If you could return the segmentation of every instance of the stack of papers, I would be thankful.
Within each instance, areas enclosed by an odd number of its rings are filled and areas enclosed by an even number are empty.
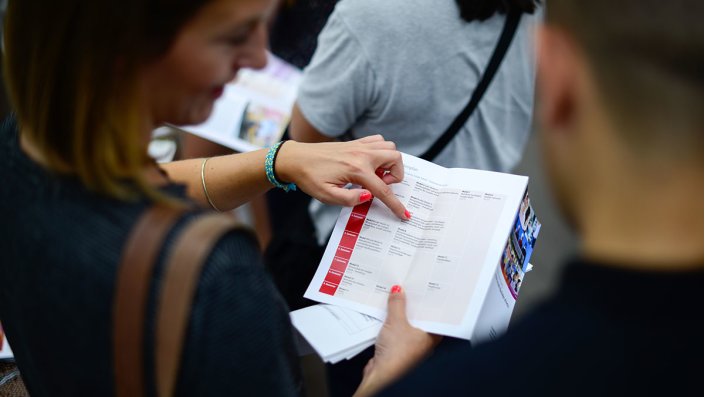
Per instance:
[[[376,338],[382,326],[383,322],[373,317],[352,310],[337,306],[324,304],[320,304],[291,312],[290,317],[294,326],[314,351],[326,362],[334,364],[344,359],[350,359],[375,343]],[[304,353],[305,349],[300,348],[300,352]]]

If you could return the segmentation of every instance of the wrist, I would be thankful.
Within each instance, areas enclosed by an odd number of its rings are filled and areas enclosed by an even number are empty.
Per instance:
[[[298,148],[301,143],[291,140],[289,140],[281,146],[277,155],[275,164],[274,165],[274,170],[275,174],[283,184],[296,183],[296,179],[297,172],[296,167],[297,163],[296,159],[297,157],[295,153],[297,152]]]
[[[297,190],[295,184],[290,182],[286,182],[282,180],[281,176],[277,175],[275,168],[282,168],[277,166],[277,160],[285,142],[281,141],[276,143],[269,148],[265,156],[265,174],[269,182],[274,186],[282,189],[287,192]]]
[[[388,382],[384,382],[380,380],[378,374],[374,370],[364,375],[362,381],[353,395],[353,397],[366,397],[374,395],[378,393]]]

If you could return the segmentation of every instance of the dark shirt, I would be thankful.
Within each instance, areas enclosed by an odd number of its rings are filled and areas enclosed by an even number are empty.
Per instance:
[[[125,241],[136,219],[148,206],[148,201],[124,202],[89,192],[74,178],[48,173],[25,156],[19,148],[17,126],[10,118],[0,126],[0,250],[0,319],[12,346],[18,366],[32,396],[113,396],[112,331],[111,313],[117,264]],[[209,257],[200,278],[187,333],[177,389],[180,396],[264,395],[296,395],[300,386],[299,370],[287,309],[263,270],[256,242],[246,231],[231,231],[217,243]],[[154,327],[155,301],[165,249],[162,249],[151,286],[146,324],[145,363],[148,395],[154,395]],[[194,212],[182,218],[167,238],[166,247]],[[168,193],[184,198],[185,188],[172,184],[164,190]]]
[[[299,68],[307,66],[316,48],[318,35],[323,28],[334,8],[337,0],[290,0],[282,2],[280,6],[270,29],[270,50],[276,55]]]
[[[387,396],[455,396],[462,395],[485,396],[558,396],[653,395],[664,396],[703,395],[703,269],[690,272],[639,272],[603,265],[576,261],[566,268],[558,292],[534,312],[510,327],[509,331],[497,341],[473,347],[463,347],[431,358],[380,395]]]

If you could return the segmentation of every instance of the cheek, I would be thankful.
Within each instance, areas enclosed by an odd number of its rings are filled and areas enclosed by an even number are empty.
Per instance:
[[[203,48],[190,51],[184,51],[178,54],[178,59],[173,63],[174,83],[191,91],[208,90],[212,89],[226,82],[230,74],[229,60],[223,55],[218,53],[218,49]]]
[[[192,62],[187,69],[183,70],[179,79],[176,83],[181,85],[190,91],[199,91],[208,89],[212,89],[217,86],[222,79],[220,76],[223,75],[218,68],[211,64],[203,62]]]

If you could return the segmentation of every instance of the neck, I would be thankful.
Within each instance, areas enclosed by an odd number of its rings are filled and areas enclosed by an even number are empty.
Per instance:
[[[684,270],[688,268],[703,267],[703,168],[686,166],[664,169],[668,163],[664,162],[653,167],[641,166],[633,172],[617,172],[626,168],[613,168],[610,176],[603,175],[600,184],[591,184],[590,200],[583,200],[580,210],[583,215],[580,222],[583,239],[582,253],[586,258],[611,263],[621,263],[625,266],[647,270]]]

